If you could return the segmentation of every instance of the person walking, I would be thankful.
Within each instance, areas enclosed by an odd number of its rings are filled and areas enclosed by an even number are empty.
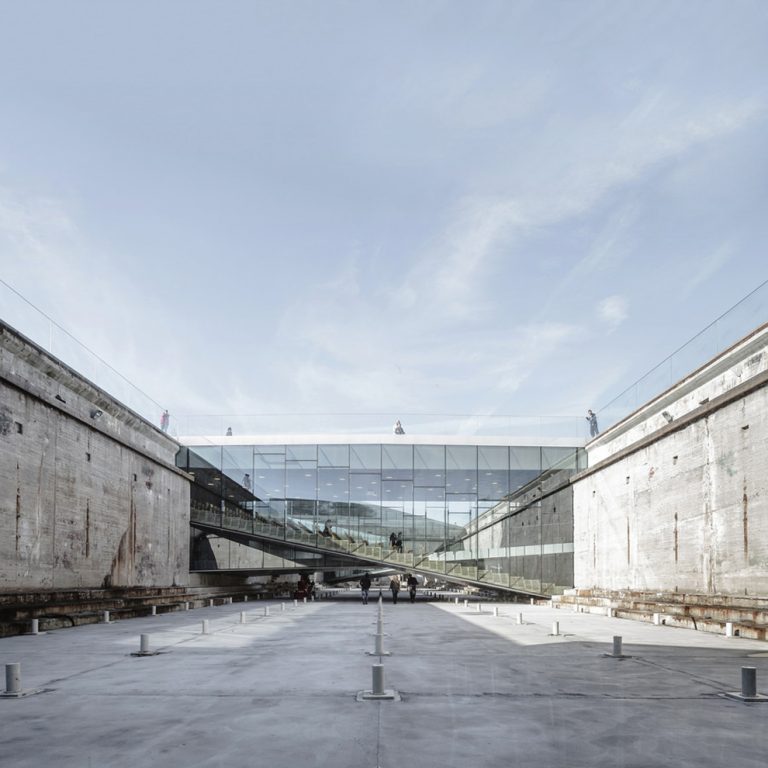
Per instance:
[[[398,592],[399,594],[401,584],[400,583],[400,579],[398,575],[394,574],[391,578],[390,582],[389,587],[392,593],[392,600],[393,604],[397,604]]]
[[[411,603],[415,603],[416,591],[418,582],[414,574],[409,574],[407,578],[407,584]]]
[[[371,579],[368,573],[364,573],[359,582],[361,590],[362,596],[362,601],[363,605],[368,605],[368,600],[369,592],[371,585]]]

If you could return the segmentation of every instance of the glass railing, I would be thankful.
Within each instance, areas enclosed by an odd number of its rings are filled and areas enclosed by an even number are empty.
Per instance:
[[[51,318],[29,302],[9,285],[0,279],[0,319],[114,398],[151,423],[160,426],[164,407],[137,387],[108,363],[79,341]],[[171,421],[169,432],[176,433],[175,424]]]
[[[597,413],[602,430],[618,422],[663,392],[751,332],[768,321],[768,279],[691,339],[605,405],[601,407]]]

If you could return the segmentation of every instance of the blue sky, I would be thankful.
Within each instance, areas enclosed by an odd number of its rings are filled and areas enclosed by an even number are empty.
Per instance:
[[[174,414],[288,412],[482,413],[580,415],[599,407],[766,279],[768,163],[768,6],[763,2],[459,2],[46,2],[0,2],[0,276]]]

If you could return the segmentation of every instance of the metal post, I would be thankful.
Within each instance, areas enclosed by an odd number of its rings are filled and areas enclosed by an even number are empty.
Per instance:
[[[189,611],[190,607],[190,603],[187,601],[185,601],[184,604],[184,609],[185,611]]]
[[[40,634],[39,633],[39,620],[37,619],[32,619],[31,622],[31,634],[36,635]]]
[[[284,612],[286,608],[286,605],[283,601],[281,604],[281,612]]]
[[[210,634],[209,625],[209,620],[205,619],[202,622],[202,634]]]
[[[612,655],[615,657],[619,657],[622,656],[622,636],[613,636],[613,651]]]
[[[246,613],[244,612],[240,612],[240,624],[245,624],[246,622]]]
[[[106,610],[107,611],[103,611],[103,623],[110,623],[110,611]]]
[[[756,667],[741,667],[741,695],[745,698],[753,698],[757,696],[756,675]]]
[[[243,599],[243,602],[248,602],[248,595],[245,595]]]
[[[533,605],[535,604],[534,599],[535,598],[530,598],[530,605],[534,606]]]
[[[379,656],[384,655],[383,642],[383,638],[382,634],[375,634],[375,649],[374,653]]]
[[[725,627],[725,633],[726,637],[733,637],[734,635],[734,627],[733,622],[726,622]]]
[[[482,605],[479,603],[478,602],[476,609],[477,613],[481,613],[482,609]]]
[[[372,694],[377,695],[384,695],[384,669],[382,664],[374,664],[372,667]]]
[[[265,606],[264,609],[264,616],[267,617],[270,615],[270,611],[269,606]]]
[[[554,636],[558,636],[559,634],[559,622],[555,620],[552,624],[552,635]]]
[[[518,625],[522,625],[523,623],[523,615],[520,611],[517,615],[517,623]]]
[[[213,607],[214,605],[214,599],[209,599],[209,607]]]
[[[653,624],[658,626],[661,625],[661,614],[659,613],[654,613],[653,616]]]
[[[21,682],[20,663],[13,663],[5,665],[6,675],[6,693],[11,694],[17,694],[21,693]]]
[[[147,634],[140,634],[140,654],[148,654],[150,651],[150,636]]]
[[[294,607],[297,607],[298,605],[298,600],[296,599],[294,599]]]
[[[153,615],[153,616],[157,614],[157,607],[154,605],[152,605],[151,608],[151,615]]]
[[[494,606],[494,617],[498,617],[499,615],[499,610],[497,606]]]

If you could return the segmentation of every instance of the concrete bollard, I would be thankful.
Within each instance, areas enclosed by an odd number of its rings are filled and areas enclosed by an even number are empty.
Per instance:
[[[477,613],[481,613],[482,611],[482,606],[479,602],[476,607],[476,611]]]
[[[725,636],[728,637],[733,637],[734,635],[734,627],[733,622],[726,622],[725,627]]]
[[[613,651],[612,655],[615,657],[622,657],[622,636],[613,636]]]
[[[559,636],[559,622],[555,620],[552,624],[552,633],[550,633],[554,636]]]
[[[517,615],[516,622],[518,625],[522,625],[523,623],[523,615],[520,611]]]
[[[384,669],[382,664],[374,664],[372,667],[372,695],[384,695]]]
[[[469,603],[468,599],[465,599],[464,602],[464,607],[467,608]]]
[[[21,685],[21,680],[20,663],[5,664],[6,676],[6,694],[20,694],[22,690]]]
[[[209,599],[209,607],[213,607],[214,605],[214,599]]]
[[[240,612],[240,624],[245,624],[246,622],[246,613],[244,612]]]
[[[102,618],[103,623],[109,624],[110,622],[110,611],[106,610],[108,611],[103,611]]]
[[[307,599],[305,596],[303,599],[303,603],[305,604],[307,603]]]
[[[227,600],[227,604],[231,604],[230,605],[233,603],[233,599],[232,597],[228,597]]]
[[[184,602],[184,609],[185,611],[189,611],[190,609],[190,604],[187,600],[187,602]]]
[[[150,654],[150,636],[147,634],[140,634],[140,654]]]
[[[281,612],[284,612],[286,609],[286,605],[283,601],[281,604]]]
[[[31,622],[31,633],[32,635],[36,635],[40,634],[39,629],[39,620],[37,619],[32,619]]]
[[[243,602],[248,602],[248,595],[245,595],[243,599]]]
[[[153,616],[157,615],[157,607],[154,605],[152,605],[151,608],[151,615]]]
[[[202,634],[206,635],[211,633],[210,632],[209,625],[209,620],[206,619],[202,621]]]
[[[535,603],[534,598],[530,598],[530,604],[532,607]]]
[[[458,605],[459,603],[459,599],[457,596],[454,600],[455,604]]]
[[[294,602],[294,607],[297,607],[298,605],[298,600],[296,599],[294,599],[293,604]]]
[[[264,609],[264,616],[267,617],[270,615],[270,611],[269,606],[265,606]]]
[[[499,610],[497,606],[494,606],[494,617],[498,617],[499,615]]]
[[[745,698],[755,698],[757,694],[756,677],[756,667],[741,667],[741,696]]]

